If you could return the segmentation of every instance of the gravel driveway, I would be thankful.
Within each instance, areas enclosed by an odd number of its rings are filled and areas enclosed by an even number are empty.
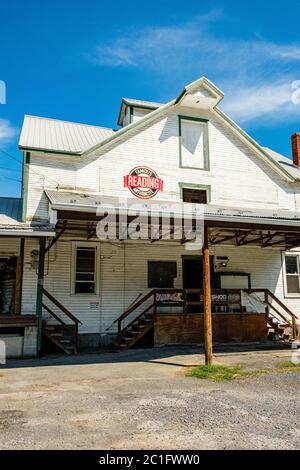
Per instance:
[[[162,348],[151,350],[140,350],[117,353],[82,355],[75,357],[58,357],[37,360],[12,362],[0,370],[0,449],[221,449],[300,449],[299,415],[300,411],[300,373],[292,372],[260,374],[229,382],[214,382],[185,376],[189,366],[203,363],[203,357],[196,348]],[[277,351],[250,351],[246,353],[231,352],[215,354],[215,362],[222,364],[244,364],[247,370],[273,368],[279,362],[290,360],[291,350]]]

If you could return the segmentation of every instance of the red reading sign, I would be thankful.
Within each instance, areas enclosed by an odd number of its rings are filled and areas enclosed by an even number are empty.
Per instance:
[[[134,196],[144,199],[149,199],[155,196],[159,191],[163,191],[163,182],[153,170],[147,167],[139,166],[131,170],[129,174],[124,177],[124,187],[128,188]]]

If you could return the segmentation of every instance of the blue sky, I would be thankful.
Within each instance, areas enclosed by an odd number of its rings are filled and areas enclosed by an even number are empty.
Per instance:
[[[240,1],[210,1],[202,2],[190,0],[131,1],[61,0],[42,1],[34,0],[5,2],[1,0],[0,55],[0,79],[7,84],[6,104],[0,104],[0,147],[17,159],[22,159],[17,144],[24,114],[29,114],[111,127],[115,128],[121,97],[127,97],[166,102],[174,97],[184,85],[204,75],[214,81],[226,94],[221,107],[260,143],[290,157],[290,135],[300,129],[300,83],[294,82],[300,79],[300,48],[299,27],[300,1],[288,0],[284,2]],[[0,195],[20,196],[21,164],[0,153]]]

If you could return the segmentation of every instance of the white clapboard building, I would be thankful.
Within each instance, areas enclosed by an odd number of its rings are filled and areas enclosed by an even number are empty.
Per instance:
[[[212,334],[214,342],[293,341],[298,335],[297,317],[300,313],[300,171],[300,133],[292,137],[293,161],[257,143],[219,108],[224,94],[204,76],[184,88],[175,98],[165,104],[123,98],[118,119],[119,130],[25,115],[18,148],[23,154],[22,199],[0,198],[0,339],[6,338],[11,355],[34,355],[37,349],[48,351],[58,349],[70,354],[84,347],[128,347],[202,343],[208,332],[207,315],[212,312]],[[193,231],[203,216],[204,249],[185,234],[178,214],[183,212]],[[209,256],[210,263],[203,262],[203,256]]]

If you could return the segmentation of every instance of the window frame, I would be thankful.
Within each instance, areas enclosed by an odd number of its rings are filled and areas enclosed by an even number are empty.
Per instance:
[[[179,167],[186,169],[192,169],[202,171],[210,171],[210,162],[209,139],[209,120],[207,119],[195,117],[190,116],[178,115],[178,127],[179,131],[178,135],[179,139]],[[182,121],[189,121],[202,123],[204,127],[203,149],[204,159],[204,167],[197,167],[187,166],[182,164]]]
[[[71,295],[77,296],[92,297],[99,296],[100,287],[99,284],[100,275],[99,274],[100,265],[99,260],[99,248],[98,244],[94,243],[84,242],[72,242],[72,255],[71,278]],[[76,280],[76,276],[77,272],[76,270],[77,264],[77,250],[81,248],[90,248],[95,250],[95,269],[94,273],[95,279],[94,281],[95,285],[95,292],[91,293],[87,292],[88,293],[82,293],[76,292],[76,282],[82,282]]]
[[[206,205],[211,203],[211,187],[210,185],[206,185],[189,183],[179,183],[180,193],[180,198],[183,203],[183,189],[184,189],[205,190],[207,194],[207,201]]]
[[[286,269],[286,257],[290,256],[291,257],[296,257],[297,259],[298,272],[299,288],[300,291],[300,254],[299,250],[294,252],[282,252],[282,258],[283,276],[284,294],[285,298],[300,298],[300,292],[298,293],[289,293],[288,290],[287,280],[287,276],[298,276],[295,274],[296,275],[287,274]]]
[[[172,259],[165,260],[161,260],[153,259],[155,260],[149,259],[147,261],[147,288],[150,289],[174,289],[174,281],[178,276],[178,264],[176,260]],[[175,265],[176,271],[175,275],[176,274],[173,278],[173,287],[161,287],[157,286],[151,287],[150,286],[149,267],[150,263],[174,263]]]

